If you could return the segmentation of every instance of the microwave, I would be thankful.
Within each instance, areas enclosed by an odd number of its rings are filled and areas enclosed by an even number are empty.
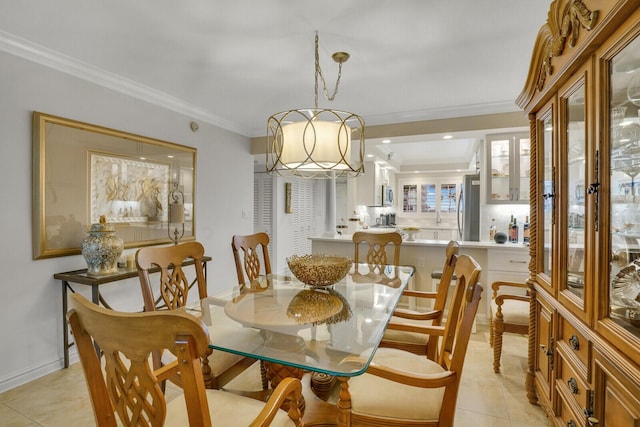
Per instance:
[[[381,198],[382,202],[382,206],[392,206],[394,202],[394,196],[393,189],[391,186],[387,185],[383,185],[382,188],[382,196]]]

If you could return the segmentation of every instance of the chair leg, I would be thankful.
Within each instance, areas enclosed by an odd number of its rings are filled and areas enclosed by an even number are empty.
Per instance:
[[[209,389],[215,389],[219,388],[217,383],[217,379],[213,376],[211,368],[209,364],[208,356],[212,353],[212,349],[208,348],[206,355],[201,357],[201,365],[205,387]]]
[[[267,373],[267,370],[263,360],[260,360],[260,369],[262,388],[264,390],[268,390],[269,388],[269,381]]]
[[[349,390],[348,381],[348,377],[337,377],[340,382],[340,389],[338,401],[336,404],[337,410],[337,427],[349,427],[351,424],[351,396]]]
[[[493,347],[494,341],[494,330],[493,319],[493,315],[491,315],[489,321],[490,321],[489,326],[490,327],[489,334],[489,341],[490,347]]]
[[[498,325],[494,324],[493,335],[493,346],[494,360],[493,365],[495,373],[500,373],[500,364],[502,345],[503,335],[503,331],[501,327],[499,327],[503,325]]]

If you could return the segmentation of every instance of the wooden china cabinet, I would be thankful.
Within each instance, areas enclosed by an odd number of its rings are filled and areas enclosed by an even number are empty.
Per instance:
[[[547,22],[542,26],[535,43],[525,87],[516,102],[529,114],[531,141],[530,209],[531,215],[530,277],[528,281],[532,300],[530,322],[527,394],[532,403],[538,402],[556,426],[640,426],[640,0],[553,0],[550,5]]]

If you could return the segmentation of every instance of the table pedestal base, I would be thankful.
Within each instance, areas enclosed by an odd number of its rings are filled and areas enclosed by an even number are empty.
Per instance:
[[[310,385],[315,395],[321,399],[326,401],[335,383],[336,379],[335,377],[324,373],[312,372],[310,380]]]
[[[264,361],[267,379],[270,385],[270,390],[274,390],[282,380],[289,377],[295,378],[302,380],[304,373],[303,369]],[[298,405],[302,415],[304,415],[305,409],[305,400],[304,395],[301,395]],[[285,410],[289,409],[290,402],[288,400],[283,403],[284,404],[280,407]]]

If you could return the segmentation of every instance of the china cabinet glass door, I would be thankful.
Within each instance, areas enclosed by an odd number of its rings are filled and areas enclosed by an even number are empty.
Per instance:
[[[609,160],[610,173],[608,214],[610,238],[609,242],[611,254],[609,268],[609,317],[623,330],[640,339],[640,124],[639,120],[640,104],[640,36],[633,41],[612,58],[609,68],[610,78]]]
[[[586,166],[587,162],[586,149],[587,121],[587,113],[585,101],[585,79],[581,78],[576,82],[570,85],[568,90],[561,97],[561,114],[562,118],[561,147],[561,193],[566,194],[562,199],[562,217],[561,222],[563,226],[559,228],[562,249],[566,254],[566,269],[561,269],[563,277],[559,284],[561,295],[559,299],[570,307],[575,308],[574,313],[583,317],[585,310],[585,246],[586,242],[585,233]]]
[[[553,151],[553,109],[550,105],[544,112],[540,114],[537,125],[538,129],[537,135],[540,135],[538,158],[541,160],[541,187],[538,193],[543,195],[539,205],[542,213],[537,219],[538,235],[542,240],[538,246],[540,251],[539,255],[542,261],[542,267],[541,271],[544,277],[547,287],[551,287],[552,262],[553,246],[553,230],[555,207],[555,178],[553,162],[554,158]]]

